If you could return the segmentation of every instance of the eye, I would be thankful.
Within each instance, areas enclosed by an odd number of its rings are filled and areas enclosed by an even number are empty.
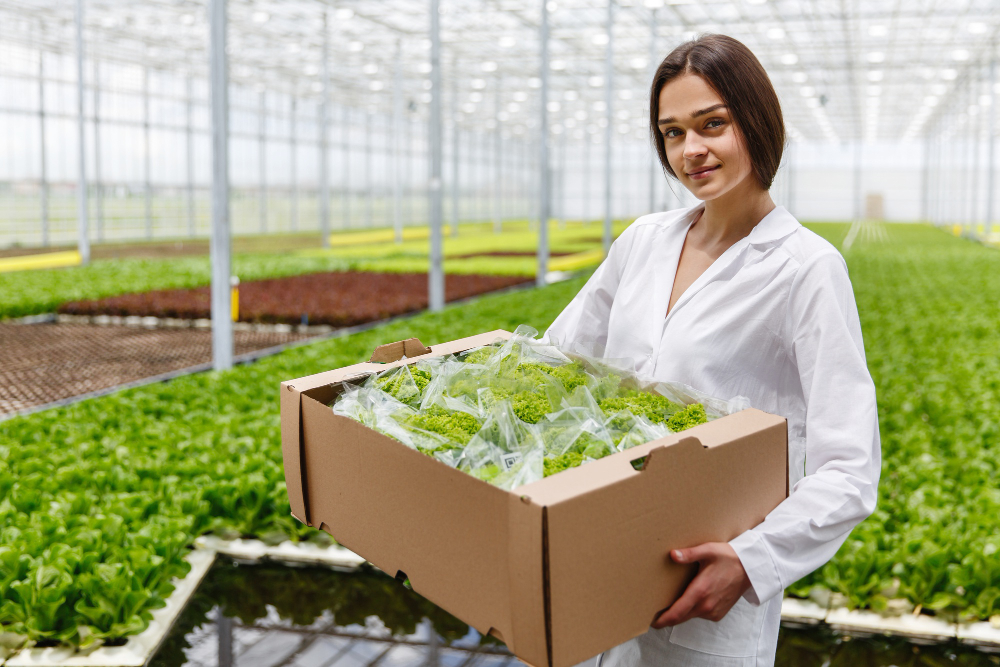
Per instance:
[[[673,138],[679,136],[680,130],[677,128],[669,128],[662,133],[665,138]],[[678,134],[671,134],[676,132]]]
[[[724,124],[724,120],[717,118],[709,120],[706,124],[706,128],[715,128],[720,127]]]

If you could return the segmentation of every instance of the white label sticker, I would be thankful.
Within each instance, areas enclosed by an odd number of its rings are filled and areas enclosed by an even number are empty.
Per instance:
[[[508,471],[517,463],[522,460],[522,454],[519,452],[514,452],[512,453],[508,453],[503,455],[501,460],[503,466],[506,471]]]

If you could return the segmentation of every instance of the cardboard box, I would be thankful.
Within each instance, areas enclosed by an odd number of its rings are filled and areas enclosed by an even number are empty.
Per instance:
[[[656,614],[675,600],[695,571],[668,560],[668,549],[729,540],[757,524],[788,495],[786,420],[751,408],[507,492],[448,466],[329,409],[343,382],[427,357],[460,352],[511,336],[507,331],[495,331],[426,348],[416,338],[380,347],[372,358],[376,360],[281,383],[281,419],[284,466],[293,517],[323,530],[385,572],[410,581],[414,590],[480,631],[501,638],[516,656],[536,667],[569,667],[647,631]],[[631,462],[647,456],[644,467],[636,471]]]

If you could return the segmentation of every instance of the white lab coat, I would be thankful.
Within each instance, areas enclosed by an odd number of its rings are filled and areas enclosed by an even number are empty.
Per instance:
[[[608,257],[546,332],[545,338],[591,356],[626,359],[643,375],[685,383],[721,399],[746,396],[754,407],[788,418],[790,495],[760,525],[730,541],[750,578],[752,586],[721,622],[694,619],[673,628],[651,631],[603,654],[603,667],[645,665],[770,665],[774,662],[783,589],[829,561],[856,525],[875,509],[881,455],[874,387],[866,363],[859,318],[845,262],[834,246],[801,225],[784,207],[775,207],[748,235],[724,252],[682,295],[664,318],[686,232],[705,204],[642,217],[625,230],[612,246]]]

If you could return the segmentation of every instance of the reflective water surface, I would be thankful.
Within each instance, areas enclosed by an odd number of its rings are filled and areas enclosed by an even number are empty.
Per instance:
[[[364,667],[376,665],[380,667],[518,667],[522,664],[497,639],[480,636],[476,631],[379,571],[340,572],[324,568],[295,568],[282,565],[240,565],[220,557],[151,662],[151,667]],[[983,653],[954,643],[921,647],[901,640],[878,638],[844,638],[826,630],[782,628],[776,664],[783,667],[934,667],[945,665],[993,667],[1000,664],[1000,656]]]

